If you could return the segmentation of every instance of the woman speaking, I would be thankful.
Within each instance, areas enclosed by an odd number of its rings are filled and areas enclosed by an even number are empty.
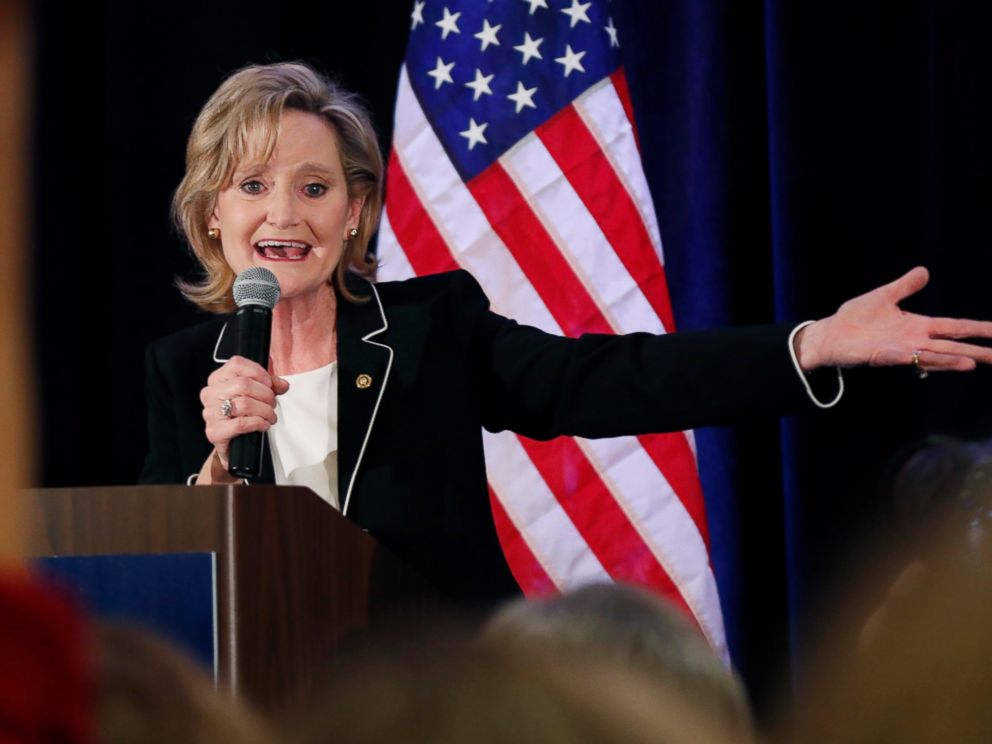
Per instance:
[[[147,357],[150,444],[142,482],[216,484],[238,482],[228,473],[230,444],[239,434],[265,432],[260,482],[308,486],[454,597],[488,599],[517,591],[500,551],[490,511],[481,428],[546,439],[562,435],[603,437],[677,430],[828,405],[840,396],[839,373],[812,374],[819,368],[913,364],[919,372],[968,369],[992,361],[992,351],[954,339],[992,336],[992,323],[926,317],[902,312],[897,303],[924,286],[928,274],[921,268],[845,304],[831,317],[797,326],[771,326],[687,334],[556,337],[492,313],[477,282],[461,271],[378,285],[367,247],[380,215],[383,164],[368,114],[353,96],[300,63],[243,68],[226,80],[205,105],[189,135],[185,176],[174,197],[174,218],[204,270],[203,281],[180,285],[185,297],[219,317],[151,344]],[[276,274],[282,297],[273,310],[269,369],[235,354],[238,333],[231,288],[237,274],[250,267],[264,267]]]

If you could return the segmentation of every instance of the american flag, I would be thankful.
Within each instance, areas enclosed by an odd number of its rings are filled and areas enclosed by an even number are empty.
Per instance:
[[[674,331],[659,230],[641,163],[619,39],[609,3],[602,0],[417,0],[413,7],[407,56],[400,75],[384,217],[379,235],[380,279],[400,279],[463,267],[479,280],[497,312],[558,335]],[[563,437],[542,443],[509,432],[484,433],[493,514],[508,563],[526,595],[534,596],[609,578],[652,587],[686,609],[715,648],[726,653],[720,604],[709,558],[707,527],[691,432],[593,440]]]

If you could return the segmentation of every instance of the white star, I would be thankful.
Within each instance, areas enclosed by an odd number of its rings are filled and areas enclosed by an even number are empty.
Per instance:
[[[435,79],[435,89],[439,89],[443,83],[454,83],[450,73],[455,64],[454,62],[445,64],[442,59],[438,57],[435,69],[427,73],[427,74]]]
[[[571,49],[570,45],[566,45],[565,55],[559,58],[555,58],[555,62],[563,65],[564,69],[564,76],[567,78],[572,71],[577,70],[581,72],[585,72],[584,68],[581,63],[581,59],[587,53],[584,51],[576,53]]]
[[[477,101],[482,94],[492,95],[492,91],[489,84],[494,77],[494,73],[484,77],[480,69],[476,69],[475,76],[475,80],[464,85],[470,88],[474,91],[473,97],[473,101]]]
[[[543,42],[543,38],[535,39],[531,38],[529,33],[525,32],[525,38],[522,44],[514,47],[514,50],[520,51],[523,56],[522,64],[526,65],[531,58],[544,59],[539,51],[539,45]]]
[[[608,18],[608,25],[604,27],[610,38],[610,47],[619,47],[618,37],[617,30],[613,24],[612,18]]]
[[[443,10],[444,15],[442,19],[434,24],[442,29],[442,39],[446,39],[449,33],[461,33],[457,25],[457,21],[461,14],[461,11],[452,14],[446,6]]]
[[[416,0],[411,16],[412,22],[411,27],[411,31],[415,29],[419,25],[424,24],[423,11],[427,0]]]
[[[491,26],[486,18],[484,20],[484,26],[482,30],[473,36],[481,41],[481,51],[485,51],[490,44],[500,46],[497,36],[497,32],[502,28],[502,25]]]
[[[586,13],[587,9],[591,6],[591,2],[581,3],[577,0],[572,0],[572,4],[570,8],[562,9],[561,12],[571,17],[570,28],[574,28],[577,23],[581,21],[591,23]]]
[[[484,135],[484,130],[488,127],[488,123],[477,124],[474,119],[470,117],[468,129],[459,133],[468,140],[468,149],[471,151],[476,144],[489,144]]]
[[[516,105],[515,113],[519,114],[524,107],[537,108],[533,102],[532,98],[537,89],[536,87],[528,89],[524,88],[522,82],[518,81],[516,92],[507,96],[507,98],[513,101]]]
[[[530,7],[529,14],[533,15],[536,9],[540,7],[547,9],[548,7],[546,0],[522,0],[525,2],[529,3]]]

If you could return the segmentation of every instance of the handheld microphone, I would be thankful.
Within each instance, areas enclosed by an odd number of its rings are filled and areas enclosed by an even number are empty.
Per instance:
[[[250,267],[239,274],[233,285],[234,300],[237,306],[238,330],[237,354],[268,368],[271,335],[272,309],[280,298],[280,288],[276,276],[264,267]],[[231,475],[240,478],[257,478],[260,472],[263,452],[263,432],[252,432],[235,437],[230,444],[228,469]]]

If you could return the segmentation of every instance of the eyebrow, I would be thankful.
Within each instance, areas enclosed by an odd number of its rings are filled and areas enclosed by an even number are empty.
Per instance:
[[[236,167],[232,174],[232,178],[243,177],[248,174],[255,174],[267,172],[268,167],[265,163],[257,162],[247,162]]]
[[[308,161],[303,163],[297,168],[297,172],[314,173],[324,175],[330,178],[335,175],[333,170],[325,165],[315,161]],[[248,173],[263,173],[269,170],[268,164],[255,162],[257,163],[247,163],[236,169],[233,175],[236,177],[244,175]]]
[[[298,171],[313,172],[329,176],[333,176],[334,174],[332,169],[320,163],[312,161],[308,161],[299,166]]]

